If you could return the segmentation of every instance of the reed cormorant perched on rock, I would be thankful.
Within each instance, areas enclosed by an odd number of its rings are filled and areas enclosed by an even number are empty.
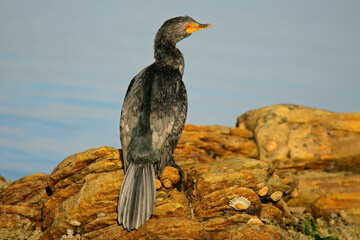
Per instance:
[[[155,182],[155,173],[160,179],[165,166],[173,166],[178,169],[181,176],[180,187],[184,177],[181,168],[174,162],[172,155],[180,138],[184,126],[187,113],[187,94],[182,78],[184,70],[184,59],[182,54],[176,47],[176,43],[201,29],[213,27],[209,24],[200,24],[188,16],[171,18],[165,22],[158,31],[155,38],[154,47],[155,62],[144,69],[133,78],[128,88],[122,107],[120,123],[120,136],[123,152],[123,156],[126,173],[119,196],[118,209],[118,222],[127,230],[137,229],[150,219],[154,209],[156,193]]]

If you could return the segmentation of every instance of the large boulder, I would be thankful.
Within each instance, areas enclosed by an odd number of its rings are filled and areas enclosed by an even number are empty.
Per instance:
[[[360,171],[360,113],[337,113],[295,105],[275,105],[250,111],[237,118],[237,127],[252,131],[259,150],[259,159],[272,162],[276,168],[323,169],[348,169]]]

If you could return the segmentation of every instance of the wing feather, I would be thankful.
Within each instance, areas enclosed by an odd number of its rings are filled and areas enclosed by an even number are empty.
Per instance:
[[[160,87],[156,87],[157,91],[151,105],[150,120],[150,127],[152,135],[152,146],[154,150],[160,156],[160,161],[157,168],[157,174],[161,177],[164,168],[169,158],[172,154],[179,140],[185,123],[187,110],[187,95],[185,86],[181,79],[182,77],[180,73],[178,74],[173,74],[171,79],[165,79],[159,80]]]
[[[126,169],[129,164],[127,157],[128,150],[132,135],[133,130],[135,127],[142,112],[141,111],[142,105],[144,101],[144,92],[143,85],[142,81],[146,68],[133,78],[128,88],[123,104],[121,113],[120,124],[120,137],[123,153],[124,164]]]

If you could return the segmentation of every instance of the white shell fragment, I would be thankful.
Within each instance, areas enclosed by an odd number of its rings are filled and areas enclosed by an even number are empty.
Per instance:
[[[249,208],[251,204],[251,203],[247,198],[243,197],[238,197],[231,199],[229,205],[231,207],[235,209],[236,210],[245,210]]]

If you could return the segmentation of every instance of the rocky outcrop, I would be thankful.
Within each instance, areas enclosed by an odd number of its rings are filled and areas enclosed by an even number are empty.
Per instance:
[[[320,223],[328,222],[322,225],[328,227],[342,239],[355,239],[360,238],[360,200],[359,196],[360,190],[360,113],[336,113],[294,105],[276,105],[250,111],[237,118],[237,127],[250,130],[254,133],[254,138],[259,150],[259,159],[273,164],[276,169],[295,169],[299,178],[298,195],[287,203],[294,212],[310,212],[312,217],[318,218]]]
[[[14,182],[0,193],[0,239],[31,239],[31,236],[35,236],[33,239],[37,239],[41,234],[40,230],[42,223],[42,210],[46,201],[47,201],[48,197],[46,193],[47,183],[47,174],[33,174],[25,177]],[[37,231],[32,231],[37,228]]]
[[[95,231],[99,229],[116,223],[116,203],[123,178],[122,164],[119,151],[114,148],[103,147],[96,149],[91,149],[82,153],[73,155],[61,162],[48,177],[49,199],[46,203],[43,209],[43,227],[44,233],[41,239],[51,239],[58,238],[65,234],[70,230],[75,234],[82,234]]]
[[[272,106],[250,111],[241,116],[237,120],[237,126],[252,131],[259,150],[259,159],[271,162],[276,168],[323,169],[348,169],[352,171],[360,172],[360,113],[344,114],[334,113],[322,110],[293,105],[275,105]]]
[[[44,233],[40,239],[57,239],[69,232],[80,236],[84,239],[114,239],[169,238],[192,239],[216,238],[217,235],[225,237],[230,231],[238,231],[236,225],[245,225],[254,216],[259,217],[262,211],[261,198],[269,200],[271,195],[275,192],[281,192],[281,195],[288,195],[296,188],[295,176],[278,173],[268,164],[258,160],[241,157],[220,161],[213,160],[209,163],[203,163],[187,164],[187,177],[185,185],[188,190],[180,192],[170,187],[166,188],[164,182],[170,178],[173,186],[179,180],[177,172],[168,167],[162,178],[163,183],[158,190],[155,210],[152,219],[143,227],[136,231],[128,232],[116,223],[116,209],[117,199],[123,177],[124,177],[118,150],[106,147],[92,149],[65,159],[49,176],[48,181],[51,194],[43,209],[43,225]],[[229,206],[230,200],[237,197],[246,197],[250,202],[250,207],[241,212]],[[270,229],[268,234],[276,239],[284,234],[280,228],[276,234]],[[268,215],[270,221],[274,218],[282,219],[282,211],[278,210],[276,216]],[[265,226],[259,228],[248,228],[253,232],[262,232],[269,227]],[[265,187],[269,189],[260,196],[256,193]],[[225,232],[219,235],[220,230]]]
[[[239,117],[237,127],[187,125],[173,157],[185,172],[184,188],[181,192],[173,187],[180,180],[177,168],[166,167],[161,180],[157,182],[157,199],[153,217],[140,230],[128,232],[118,225],[116,209],[118,196],[124,175],[120,150],[110,147],[92,149],[70,156],[59,164],[50,175],[40,174],[30,175],[14,182],[9,186],[5,183],[0,193],[0,239],[222,239],[294,239],[323,238],[356,239],[360,233],[356,228],[360,222],[359,183],[360,114],[338,114],[294,105],[276,105],[251,111]]]

